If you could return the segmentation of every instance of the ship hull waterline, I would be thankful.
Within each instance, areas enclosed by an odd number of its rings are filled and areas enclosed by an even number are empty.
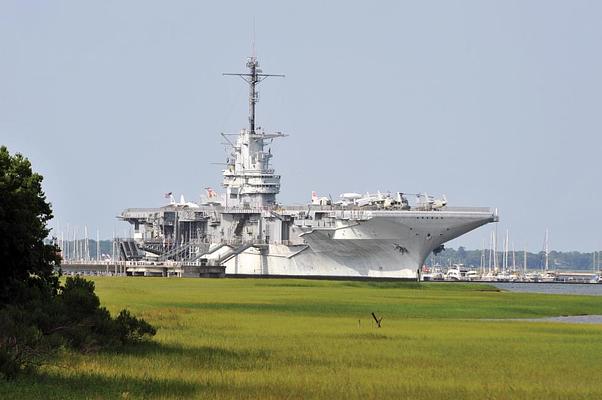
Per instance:
[[[263,248],[251,247],[225,262],[226,275],[262,275],[311,276],[397,278],[416,279],[418,269],[422,267],[429,254],[444,243],[495,220],[495,216],[490,215],[463,215],[446,218],[445,223],[440,220],[433,220],[432,224],[425,224],[424,219],[408,216],[395,218],[389,217],[376,217],[358,224],[340,229],[314,229],[301,235],[304,240],[303,244],[296,245],[270,244]]]

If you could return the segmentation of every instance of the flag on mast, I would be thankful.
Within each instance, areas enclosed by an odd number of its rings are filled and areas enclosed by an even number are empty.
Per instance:
[[[208,188],[205,188],[207,193],[207,197],[210,199],[216,197],[217,197],[217,193],[210,187],[206,187]]]

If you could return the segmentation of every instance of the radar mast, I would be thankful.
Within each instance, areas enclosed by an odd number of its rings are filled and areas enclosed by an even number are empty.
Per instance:
[[[261,69],[259,67],[259,63],[255,55],[254,44],[252,56],[248,58],[246,65],[249,70],[249,73],[222,73],[226,76],[238,76],[249,84],[249,131],[251,134],[255,134],[255,114],[256,104],[259,99],[259,94],[256,87],[262,81],[268,77],[283,77],[286,75],[280,74],[263,74]]]
[[[233,151],[228,159],[227,167],[224,171],[224,176],[222,186],[226,188],[226,206],[263,207],[275,204],[275,197],[280,189],[280,176],[274,174],[274,170],[269,167],[269,161],[272,156],[271,151],[265,151],[265,147],[275,138],[286,136],[280,132],[266,133],[260,128],[256,126],[256,105],[259,99],[257,85],[269,77],[285,77],[281,74],[264,74],[259,67],[253,44],[252,56],[247,59],[246,65],[248,69],[248,73],[222,73],[227,76],[237,76],[244,80],[249,86],[249,105],[248,128],[241,130],[235,144],[226,138]],[[228,134],[222,134],[225,138]]]

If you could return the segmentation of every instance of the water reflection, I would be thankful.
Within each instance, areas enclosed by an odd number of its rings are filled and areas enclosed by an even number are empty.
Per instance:
[[[602,284],[573,284],[551,283],[522,283],[500,282],[492,282],[490,283],[500,289],[516,292],[543,293],[548,294],[559,294],[582,295],[589,295],[602,296]]]

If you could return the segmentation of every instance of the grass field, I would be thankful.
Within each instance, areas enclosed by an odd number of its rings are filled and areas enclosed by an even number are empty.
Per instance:
[[[588,314],[602,314],[602,297],[507,293],[482,285],[347,282],[291,280],[136,278],[96,278],[97,294],[112,313],[125,306],[160,329],[153,341],[119,353],[107,352],[91,355],[64,353],[56,364],[44,367],[38,374],[9,382],[0,382],[0,399],[184,399],[243,398],[304,399],[308,398],[345,399],[401,398],[417,399],[602,399],[602,325],[578,325],[542,322],[496,321],[492,319]],[[371,311],[384,318],[380,329],[372,322]]]

